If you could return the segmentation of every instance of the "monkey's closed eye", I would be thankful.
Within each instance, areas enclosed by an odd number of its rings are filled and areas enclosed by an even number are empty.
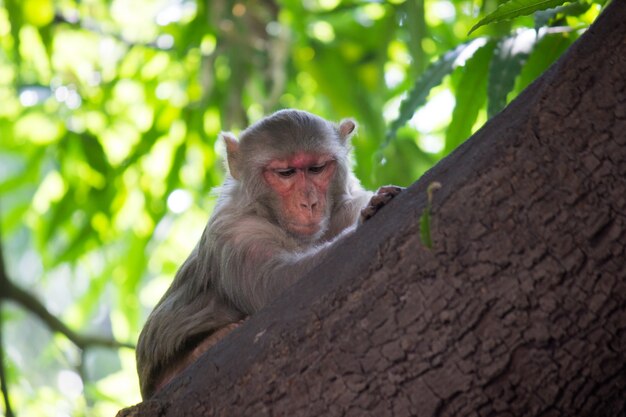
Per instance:
[[[287,178],[290,177],[295,174],[295,169],[291,168],[286,168],[288,169],[276,169],[274,172],[280,176],[283,177]]]
[[[321,173],[326,167],[326,163],[322,164],[309,167],[308,169],[309,173],[316,174]]]

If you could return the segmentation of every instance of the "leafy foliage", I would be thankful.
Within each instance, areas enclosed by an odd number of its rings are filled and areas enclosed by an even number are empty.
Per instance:
[[[222,182],[222,147],[215,141],[220,130],[238,131],[264,115],[285,107],[301,108],[334,120],[350,116],[361,122],[359,135],[354,139],[356,174],[369,189],[388,182],[406,186],[466,139],[546,69],[577,38],[601,11],[598,3],[582,0],[539,12],[539,1],[513,0],[498,7],[497,0],[483,0],[480,13],[472,0],[393,0],[386,2],[325,0],[265,2],[178,0],[55,1],[49,0],[0,0],[0,259],[1,321],[0,378],[11,408],[4,415],[44,415],[113,415],[117,409],[139,401],[132,346],[146,317],[197,240],[215,200],[210,191]]]
[[[473,42],[462,44],[453,50],[445,54],[434,63],[426,69],[417,82],[400,105],[399,114],[398,118],[391,122],[387,135],[388,139],[393,138],[399,128],[408,122],[414,115],[418,107],[423,106],[432,89],[440,84],[445,76],[449,75],[460,55],[472,46]]]
[[[486,16],[473,26],[469,33],[470,33],[482,26],[488,24],[523,16],[529,15],[535,12],[558,7],[567,2],[567,0],[509,0],[502,4],[493,12]]]

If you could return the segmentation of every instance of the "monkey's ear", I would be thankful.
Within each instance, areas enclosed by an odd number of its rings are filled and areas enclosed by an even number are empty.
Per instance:
[[[227,155],[227,159],[229,171],[231,175],[234,179],[238,180],[240,179],[239,156],[239,143],[236,138],[232,133],[223,132],[219,135],[224,141],[226,147]]]
[[[341,141],[345,142],[356,133],[357,127],[357,122],[352,119],[344,119],[340,122],[338,130]]]

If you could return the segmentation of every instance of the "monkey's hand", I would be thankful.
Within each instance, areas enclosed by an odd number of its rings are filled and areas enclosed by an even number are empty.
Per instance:
[[[397,186],[388,185],[390,186],[384,186],[378,189],[376,193],[372,196],[367,206],[361,210],[359,222],[360,225],[375,215],[380,209],[391,201],[397,195],[405,189]]]

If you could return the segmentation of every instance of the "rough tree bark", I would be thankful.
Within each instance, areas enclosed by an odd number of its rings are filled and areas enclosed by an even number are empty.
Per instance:
[[[119,416],[234,416],[281,415],[412,416],[626,416],[626,0],[614,0],[592,28],[548,71],[497,117],[373,218],[338,248],[335,256],[212,349],[156,397],[121,412]],[[444,186],[435,194],[432,217],[433,249],[427,249],[419,241],[418,220],[426,201],[426,187],[435,180]]]

